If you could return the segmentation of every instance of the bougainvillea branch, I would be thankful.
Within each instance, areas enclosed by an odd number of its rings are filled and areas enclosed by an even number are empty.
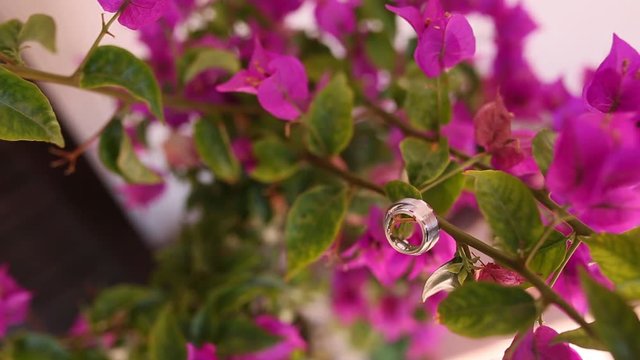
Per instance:
[[[113,189],[126,208],[141,211],[163,197],[174,199],[172,184],[177,181],[190,191],[184,202],[159,201],[186,208],[181,234],[159,251],[153,278],[147,285],[121,285],[105,288],[83,309],[64,339],[20,329],[32,296],[0,268],[0,357],[102,358],[116,349],[130,357],[157,360],[343,358],[323,334],[348,333],[343,341],[369,359],[377,356],[413,360],[440,358],[440,338],[448,331],[467,337],[516,336],[503,358],[513,360],[545,356],[568,360],[580,359],[572,345],[610,351],[617,358],[640,358],[640,323],[631,306],[640,296],[637,257],[640,252],[640,137],[637,127],[640,98],[640,56],[633,46],[614,34],[609,55],[585,79],[582,97],[571,93],[560,80],[548,83],[538,77],[524,54],[526,39],[538,27],[523,5],[504,1],[260,0],[224,1],[164,0],[96,0],[110,16],[75,72],[69,76],[33,69],[22,56],[31,41],[55,52],[55,20],[44,14],[0,24],[0,140],[41,141],[65,147],[57,117],[39,83],[60,84],[108,96],[118,101],[116,113],[102,128],[73,151],[54,150],[71,172],[77,158],[98,140],[97,157],[116,182]],[[474,55],[487,39],[477,41],[468,14],[484,16],[495,26],[495,50],[490,68],[477,66]],[[136,33],[147,52],[143,60],[125,48],[101,43],[116,22]],[[555,306],[580,327],[560,335],[541,319],[548,306]],[[415,42],[398,45],[397,19],[411,25]],[[472,236],[463,224],[471,220],[490,231],[488,240]],[[289,26],[295,18],[305,23],[305,30]],[[318,305],[329,320],[318,321]],[[349,340],[366,337],[366,347]],[[587,324],[588,311],[596,321]]]

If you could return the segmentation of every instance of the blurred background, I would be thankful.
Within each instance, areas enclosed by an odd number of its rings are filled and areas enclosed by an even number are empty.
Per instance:
[[[144,282],[152,268],[151,250],[172,239],[185,219],[182,203],[189,189],[172,179],[168,180],[169,191],[148,208],[131,210],[126,207],[117,190],[120,183],[99,165],[92,150],[79,162],[76,173],[65,177],[62,170],[48,167],[54,157],[48,153],[49,146],[35,143],[18,143],[0,142],[0,219],[0,263],[9,263],[12,272],[21,284],[35,293],[34,316],[30,321],[31,326],[57,332],[64,332],[73,320],[78,307],[87,301],[98,289],[116,282]],[[640,10],[640,2],[633,0],[598,1],[594,0],[522,0],[540,27],[527,44],[527,56],[543,81],[564,78],[570,90],[578,94],[582,86],[582,73],[585,68],[597,66],[608,52],[614,32],[636,47],[640,46],[640,32],[637,21]],[[23,53],[33,67],[56,73],[67,74],[73,72],[100,30],[101,9],[96,0],[21,0],[4,3],[0,9],[0,21],[16,18],[24,20],[32,13],[45,13],[54,16],[58,27],[57,54],[52,54],[35,45]],[[91,136],[109,120],[116,102],[103,96],[57,85],[42,84],[51,99],[63,126],[70,149]],[[446,340],[444,355],[451,359],[499,359],[511,339],[472,341],[451,335]],[[477,63],[486,70],[493,55],[493,29],[488,20],[476,16],[470,18],[478,41]],[[112,29],[114,38],[106,37],[104,42],[122,45],[141,57],[145,49],[138,43],[135,32],[116,24]],[[146,161],[161,171],[164,167],[160,147],[168,134],[159,126],[150,128],[152,151]],[[308,3],[287,20],[299,28],[311,23],[313,7]],[[551,313],[547,317],[558,331],[573,328],[573,324]],[[588,359],[609,358],[601,352],[583,352]]]

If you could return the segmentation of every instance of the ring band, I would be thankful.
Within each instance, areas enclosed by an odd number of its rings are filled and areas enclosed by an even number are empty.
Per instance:
[[[436,216],[432,208],[425,202],[421,200],[409,198],[405,198],[397,202],[390,207],[385,215],[384,222],[385,235],[390,245],[397,251],[403,254],[416,256],[425,253],[435,245],[439,239],[439,228]],[[394,233],[395,228],[401,221],[405,222],[409,218],[411,222],[419,225],[421,232],[421,243],[418,245],[414,245],[409,242],[410,236],[403,236]]]

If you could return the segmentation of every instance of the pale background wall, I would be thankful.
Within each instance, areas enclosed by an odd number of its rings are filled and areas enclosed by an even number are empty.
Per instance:
[[[549,80],[564,77],[569,85],[577,94],[580,90],[581,74],[585,66],[595,67],[604,57],[610,48],[612,32],[616,33],[635,47],[640,47],[640,30],[638,23],[640,4],[637,0],[612,0],[608,1],[588,0],[528,0],[523,1],[541,27],[530,39],[527,54],[533,65],[543,79]],[[0,20],[15,18],[26,19],[31,13],[40,12],[50,14],[56,18],[58,26],[58,54],[49,54],[37,45],[26,51],[31,62],[37,68],[62,73],[71,73],[93,41],[100,28],[100,9],[96,0],[24,0],[16,1],[4,0],[0,10]],[[109,120],[114,108],[114,101],[102,96],[60,86],[46,85],[47,89],[61,112],[64,119],[68,121],[78,143],[87,138]],[[187,191],[184,187],[170,179],[170,192],[150,209],[128,212],[136,225],[152,244],[160,243],[177,231],[181,221],[181,201]],[[509,340],[500,339],[488,344],[486,340],[474,341],[451,336],[445,340],[446,357],[454,359],[499,359]],[[475,17],[471,19],[478,40],[478,56],[480,64],[486,65],[493,51],[491,27],[485,19]],[[116,39],[106,38],[105,43],[114,43],[126,47],[140,55],[145,51],[137,45],[135,33],[116,24],[112,31]],[[552,321],[552,325],[559,330],[573,328],[572,323],[565,321]],[[106,182],[112,186],[118,183],[98,166]],[[587,352],[585,359],[608,358],[597,352]],[[310,11],[304,11],[300,16],[309,16]],[[158,129],[158,139],[162,138],[162,130]],[[559,318],[552,314],[548,318]],[[160,163],[156,157],[153,162]]]

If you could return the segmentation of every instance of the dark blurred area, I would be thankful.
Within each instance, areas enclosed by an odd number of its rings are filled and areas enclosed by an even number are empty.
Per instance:
[[[66,332],[81,307],[88,304],[90,299],[101,289],[108,285],[121,282],[140,283],[147,279],[152,267],[151,253],[83,156],[78,160],[76,172],[69,176],[64,176],[64,169],[50,167],[50,161],[57,159],[48,152],[51,145],[32,142],[10,142],[0,141],[0,263],[9,264],[12,276],[25,288],[31,291],[34,297],[27,326],[33,329],[62,333]],[[68,149],[76,148],[69,134],[64,133]]]

